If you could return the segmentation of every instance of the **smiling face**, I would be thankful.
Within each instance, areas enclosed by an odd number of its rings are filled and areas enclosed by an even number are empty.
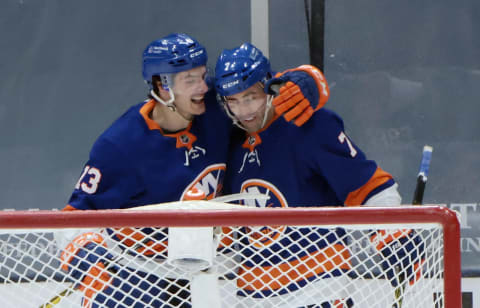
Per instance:
[[[260,130],[264,123],[265,112],[267,107],[267,94],[264,92],[261,84],[258,82],[244,91],[225,97],[227,106],[231,112],[248,132],[254,132]],[[266,122],[273,116],[273,109],[271,107],[268,111]]]
[[[206,111],[204,97],[208,89],[208,87],[205,81],[206,73],[206,66],[200,66],[190,70],[178,73],[175,75],[172,90],[175,96],[175,100],[174,103],[179,113],[186,119],[193,119],[193,116],[202,114]]]

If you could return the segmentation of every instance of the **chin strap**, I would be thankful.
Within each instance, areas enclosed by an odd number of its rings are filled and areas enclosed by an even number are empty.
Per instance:
[[[229,117],[230,118],[231,118],[234,124],[235,125],[244,130],[247,131],[247,130],[236,117],[230,110],[227,105],[226,101],[226,97],[222,96],[221,99],[222,100],[224,109]],[[260,129],[264,127],[267,121],[269,111],[272,106],[272,104],[274,97],[273,95],[267,95],[267,102],[266,102],[264,115]]]
[[[242,129],[246,131],[248,131],[247,130],[235,116],[230,110],[226,104],[226,103],[223,97],[222,99],[224,100],[223,105],[224,108],[227,115],[233,122],[233,124]]]
[[[270,109],[272,105],[272,103],[274,96],[272,95],[267,95],[267,101],[266,103],[264,117],[260,129],[264,127],[266,123],[268,118],[268,114]]]
[[[157,101],[161,103],[167,107],[172,111],[174,112],[176,111],[176,107],[173,102],[174,102],[175,98],[173,91],[169,91],[170,97],[171,98],[167,101],[166,102],[155,93],[154,90],[151,90],[150,93],[151,96]]]
[[[190,122],[191,120],[182,115],[180,112],[178,112],[177,108],[174,103],[175,97],[173,91],[169,90],[170,98],[168,101],[165,101],[161,98],[152,90],[151,89],[150,94],[156,101],[157,101],[165,106],[173,112],[175,112],[179,115],[185,120]]]

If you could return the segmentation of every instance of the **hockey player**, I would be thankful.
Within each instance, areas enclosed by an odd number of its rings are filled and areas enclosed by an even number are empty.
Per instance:
[[[132,107],[109,127],[96,141],[73,193],[65,210],[125,209],[144,205],[183,200],[187,192],[194,188],[202,190],[209,200],[218,195],[221,188],[225,171],[231,124],[216,101],[214,91],[209,91],[206,78],[207,51],[199,42],[185,34],[172,34],[148,44],[143,54],[143,77],[150,88],[149,99]],[[188,282],[184,280],[169,280],[132,268],[119,270],[114,264],[112,252],[107,247],[105,235],[97,232],[84,232],[61,239],[60,246],[65,248],[62,252],[62,268],[81,283],[76,287],[84,292],[84,306],[101,307],[188,307]],[[123,246],[143,257],[164,260],[166,247],[164,235],[159,235],[151,228],[145,228],[140,231],[125,228],[122,234],[112,234],[106,235],[121,242]],[[299,126],[312,115],[312,109],[302,96],[289,99],[281,98],[279,105],[290,119]],[[134,240],[127,240],[134,233]],[[301,108],[294,108],[301,102]],[[113,278],[111,271],[117,271]]]
[[[321,108],[330,95],[327,83],[321,72],[313,66],[306,65],[280,73],[273,77],[269,62],[255,46],[246,43],[236,48],[223,51],[217,61],[215,71],[215,86],[222,105],[235,124],[247,132],[240,133],[232,140],[224,189],[229,193],[265,193],[271,198],[267,201],[244,200],[244,205],[261,207],[350,206],[398,205],[402,202],[393,177],[378,166],[375,161],[369,160],[345,133],[342,120],[337,114],[325,108],[319,109],[305,125],[298,127],[289,124],[272,109],[272,92],[267,89],[278,87],[281,96],[288,97],[302,94],[310,101],[319,100],[317,87],[324,93],[319,102]],[[320,281],[339,277],[350,269],[350,255],[345,246],[344,231],[340,228],[324,240],[318,240],[328,230],[304,228],[296,231],[289,227],[267,227],[254,231],[245,227],[242,247],[238,248],[245,260],[240,266],[237,283],[238,295],[262,306],[278,299],[276,306],[295,307],[346,307],[352,303],[347,294],[329,297],[315,296],[325,285]],[[391,244],[396,238],[376,238],[385,245],[380,249],[388,258],[398,258],[407,264],[408,249],[396,254]],[[305,290],[313,283],[311,290],[290,300],[288,296],[298,290]],[[308,239],[308,247],[298,247],[302,236]],[[317,76],[315,80],[302,78],[307,74]],[[412,252],[412,260],[418,261],[416,252]],[[289,80],[284,78],[285,74],[289,75]],[[400,233],[397,237],[406,237]],[[398,260],[392,259],[394,265]]]

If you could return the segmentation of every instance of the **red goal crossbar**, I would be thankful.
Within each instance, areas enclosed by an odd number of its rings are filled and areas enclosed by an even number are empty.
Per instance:
[[[165,210],[161,209],[145,211],[132,209],[128,210],[67,211],[6,211],[0,212],[0,229],[47,229],[109,227],[119,228],[126,227],[147,227],[158,226],[181,227],[224,226],[240,226],[245,225],[252,226],[275,225],[339,225],[360,225],[379,224],[383,225],[394,224],[439,224],[443,230],[444,256],[445,307],[461,307],[461,285],[460,227],[456,213],[443,206],[404,206],[392,208],[369,208],[365,207],[343,208],[334,207],[314,208],[292,208],[272,209],[254,208],[211,210],[187,209],[189,210],[171,209]]]

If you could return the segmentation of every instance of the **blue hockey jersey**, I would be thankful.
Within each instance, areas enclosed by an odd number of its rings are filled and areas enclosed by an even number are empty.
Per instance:
[[[276,116],[259,132],[247,134],[243,133],[237,134],[231,145],[225,186],[225,190],[230,193],[260,193],[269,195],[269,200],[243,200],[244,205],[255,207],[304,207],[361,205],[372,195],[394,184],[392,176],[378,167],[374,161],[366,159],[365,154],[346,136],[341,118],[333,112],[323,108],[314,114],[310,120],[300,128],[285,122],[283,118]],[[319,277],[337,276],[350,268],[348,251],[345,247],[344,230],[340,228],[320,241],[320,236],[325,234],[328,230],[316,228],[303,228],[294,230],[287,226],[270,226],[256,232],[245,228],[246,236],[241,239],[244,246],[239,249],[246,258],[239,273],[237,284],[245,293],[255,297],[262,297],[292,291]],[[299,248],[308,241],[296,242],[301,238],[309,240],[308,248]]]
[[[194,187],[204,192],[208,200],[216,197],[222,189],[225,172],[231,123],[217,103],[213,91],[205,96],[206,113],[195,117],[188,127],[181,131],[173,133],[166,132],[154,121],[149,116],[157,102],[152,100],[143,102],[132,107],[111,125],[97,140],[93,146],[88,160],[70,198],[65,210],[89,210],[122,209],[167,202],[182,200],[187,192]],[[128,268],[119,271],[111,283],[117,289],[109,287],[96,295],[91,307],[131,307],[136,299],[135,307],[170,307],[166,303],[170,297],[164,290],[173,284],[169,281],[153,275]],[[118,230],[106,229],[112,239],[117,240],[121,249],[134,247],[135,251],[127,250],[129,254],[139,254],[145,257],[160,259],[166,258],[167,239],[164,232],[155,232],[154,228],[122,228]],[[139,278],[146,279],[143,283],[138,284]],[[89,302],[84,298],[84,306]],[[131,285],[126,284],[127,280]]]
[[[89,159],[69,201],[69,208],[80,209],[122,209],[151,204],[181,200],[186,191],[195,186],[205,192],[208,199],[214,198],[221,187],[226,167],[226,160],[231,124],[214,99],[206,102],[207,111],[202,115],[196,117],[185,130],[171,134],[165,133],[148,115],[153,109],[155,102],[149,101],[133,106],[99,137],[92,148]]]

